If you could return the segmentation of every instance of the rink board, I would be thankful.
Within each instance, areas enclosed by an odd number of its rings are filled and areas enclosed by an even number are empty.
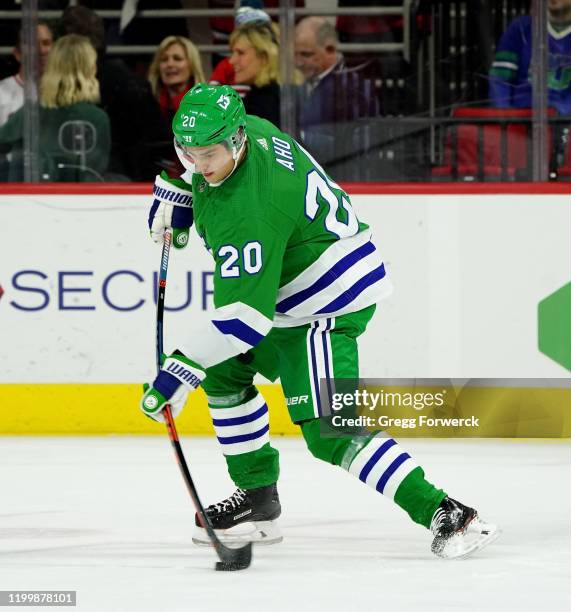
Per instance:
[[[146,225],[148,198],[139,187],[119,194],[88,193],[0,193],[0,287],[0,429],[0,433],[163,433],[163,428],[140,417],[137,406],[141,381],[151,380],[154,372],[155,278],[161,250],[148,239]],[[524,388],[526,379],[568,379],[569,371],[538,350],[538,304],[571,281],[568,229],[571,225],[571,200],[566,193],[484,193],[450,189],[444,194],[428,189],[410,193],[383,185],[379,193],[357,193],[352,198],[357,214],[370,225],[395,286],[395,293],[380,306],[360,344],[362,377],[520,378]],[[212,261],[194,234],[187,251],[172,252],[165,321],[165,347],[175,349],[177,336],[198,334],[212,312]],[[279,386],[266,384],[261,388],[270,406],[272,433],[294,433]],[[179,421],[183,433],[208,433],[212,431],[201,391]],[[567,389],[552,402],[553,384],[535,388],[561,427],[561,435],[569,436]],[[510,388],[493,391],[510,406]]]
[[[143,416],[138,407],[142,391],[141,385],[44,384],[20,385],[1,384],[0,389],[0,403],[2,410],[0,417],[0,434],[48,434],[52,435],[68,434],[72,435],[83,434],[95,435],[108,434],[165,434],[165,426]],[[181,434],[213,435],[214,431],[208,412],[205,394],[200,389],[191,395],[185,409],[177,419],[177,428]],[[274,434],[291,435],[299,434],[298,427],[292,424],[287,413],[284,397],[280,385],[258,385],[269,406],[271,429]]]

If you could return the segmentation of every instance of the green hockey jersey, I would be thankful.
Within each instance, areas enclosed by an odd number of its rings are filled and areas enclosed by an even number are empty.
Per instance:
[[[214,285],[214,311],[210,325],[201,336],[179,346],[180,350],[199,364],[209,367],[252,348],[275,326],[289,327],[357,311],[378,301],[390,293],[391,289],[380,254],[371,240],[371,232],[367,225],[359,221],[346,194],[299,143],[267,121],[254,116],[247,116],[247,154],[234,172],[218,186],[210,185],[199,173],[192,176],[193,205],[196,230],[215,260]]]

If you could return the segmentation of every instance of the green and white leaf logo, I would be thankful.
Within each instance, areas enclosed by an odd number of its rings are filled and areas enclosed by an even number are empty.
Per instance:
[[[158,402],[157,398],[151,395],[152,396],[149,396],[145,399],[144,404],[145,408],[151,411],[155,410],[158,406]]]

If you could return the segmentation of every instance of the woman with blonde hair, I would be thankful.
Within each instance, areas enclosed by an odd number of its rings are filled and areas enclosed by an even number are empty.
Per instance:
[[[149,69],[148,78],[154,95],[158,101],[162,114],[170,125],[184,94],[195,84],[205,80],[200,56],[197,48],[188,38],[180,36],[167,36],[159,45]]]
[[[279,128],[280,122],[280,103],[279,46],[277,25],[271,23],[249,23],[234,30],[231,35],[229,41],[232,54],[229,61],[234,69],[236,85],[248,85],[249,87],[244,96],[243,101],[248,114],[253,114],[268,120]]]
[[[96,106],[100,98],[96,70],[97,53],[87,38],[79,35],[71,34],[59,38],[52,47],[40,84],[39,133],[40,168],[42,180],[100,180],[108,165],[110,149],[110,126],[107,114]],[[22,180],[23,134],[23,108],[12,115],[6,124],[0,128],[0,151],[10,151],[9,180]]]

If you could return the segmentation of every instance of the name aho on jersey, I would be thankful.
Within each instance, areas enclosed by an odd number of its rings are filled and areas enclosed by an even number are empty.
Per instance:
[[[286,141],[277,137],[273,136],[272,141],[273,150],[275,155],[275,161],[289,170],[295,173],[295,168],[293,160],[293,155],[291,149],[291,145]]]

